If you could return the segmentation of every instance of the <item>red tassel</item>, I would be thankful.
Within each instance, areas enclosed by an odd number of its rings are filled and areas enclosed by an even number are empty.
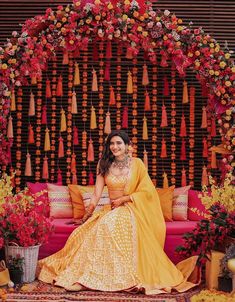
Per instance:
[[[160,65],[160,66],[165,67],[169,66],[168,65],[167,60],[167,56],[164,54],[162,54]]]
[[[166,108],[164,104],[162,107],[162,112],[161,123],[160,127],[167,127],[168,126],[167,115]]]
[[[180,137],[186,137],[187,136],[186,127],[186,125],[185,118],[184,113],[181,118],[180,134]]]
[[[42,109],[41,125],[42,124],[47,124],[47,107],[45,104]]]
[[[69,63],[69,58],[68,51],[66,50],[63,52],[63,56],[62,65],[68,65]]]
[[[88,152],[87,161],[89,162],[93,162],[94,160],[94,148],[92,139],[90,139],[89,142],[88,148]]]
[[[130,48],[128,47],[127,46],[126,54],[126,58],[129,59],[133,59],[133,54]]]
[[[122,128],[128,129],[128,107],[126,106],[124,106],[122,120]]]
[[[50,81],[48,78],[46,81],[46,98],[51,98],[52,94],[51,93]]]
[[[211,137],[215,137],[216,135],[216,122],[214,117],[212,118],[211,119]]]
[[[34,95],[31,91],[30,96],[30,102],[29,107],[28,116],[35,116],[35,102]]]
[[[57,183],[58,185],[62,185],[62,173],[61,169],[58,168],[57,173]]]
[[[88,185],[94,185],[95,184],[94,181],[94,175],[90,170],[89,175]]]
[[[207,140],[204,136],[203,141],[203,152],[202,157],[207,158],[208,156],[208,147]]]
[[[111,41],[108,41],[106,47],[106,59],[111,59],[112,57],[112,46]]]
[[[93,49],[92,53],[93,61],[98,61],[99,60],[99,56],[97,44],[96,42],[93,42]]]
[[[164,84],[163,95],[165,96],[169,96],[169,84],[167,76],[164,76]]]
[[[72,183],[73,185],[77,185],[78,181],[77,180],[77,174],[75,173],[73,173],[72,178]]]
[[[48,179],[49,177],[48,163],[48,159],[46,155],[43,160],[43,167],[42,178],[44,179]]]
[[[186,160],[186,143],[184,139],[182,139],[181,148],[180,160]]]
[[[105,69],[104,80],[106,81],[110,81],[110,61],[107,61],[105,65]]]
[[[77,170],[76,169],[76,156],[74,152],[73,151],[71,162],[71,171],[74,175],[75,174]]]
[[[34,133],[33,128],[31,124],[29,124],[28,131],[28,144],[34,144],[35,142],[34,137]]]
[[[186,169],[185,171],[184,167],[181,171],[181,187],[187,186]]]
[[[8,139],[10,139],[14,137],[13,133],[13,129],[12,116],[9,116],[8,124],[7,131],[7,135]]]
[[[75,126],[73,126],[73,145],[78,145],[79,144],[78,133],[78,128]]]
[[[202,172],[202,176],[201,185],[204,186],[208,186],[209,183],[207,171],[207,167],[204,165],[202,169],[203,171]]]
[[[203,97],[207,97],[208,95],[208,87],[206,86],[206,82],[202,82],[201,85],[201,89],[202,87],[201,93]]]
[[[63,139],[60,135],[59,139],[59,143],[58,154],[58,158],[60,158],[64,157],[64,146]]]
[[[143,66],[142,84],[143,85],[145,86],[149,84],[149,80],[148,73],[147,65],[145,63]]]
[[[146,111],[150,111],[151,110],[150,99],[148,91],[146,91],[145,94],[145,101],[144,110]]]
[[[217,166],[216,153],[217,152],[213,151],[211,153],[211,168],[213,169],[217,169]]]
[[[116,105],[116,101],[115,96],[114,89],[111,85],[109,88],[110,92],[109,103],[110,106],[115,105]]]
[[[31,156],[27,151],[26,158],[25,172],[25,176],[32,176],[32,171],[31,160]]]
[[[207,110],[205,106],[203,106],[202,109],[202,117],[201,128],[207,128]]]
[[[58,79],[57,86],[56,96],[59,96],[57,97],[62,96],[63,96],[63,85],[62,81],[63,79],[61,75],[60,75]]]
[[[161,149],[161,153],[160,157],[162,158],[166,158],[167,156],[166,146],[166,142],[164,138],[163,138],[161,142],[161,146],[162,144]]]

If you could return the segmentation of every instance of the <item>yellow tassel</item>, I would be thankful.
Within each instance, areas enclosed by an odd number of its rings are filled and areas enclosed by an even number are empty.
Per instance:
[[[45,130],[45,136],[44,147],[44,151],[50,151],[50,141],[49,130],[47,127]]]
[[[15,96],[15,91],[16,90],[12,89],[11,94],[11,105],[10,110],[12,111],[16,111],[16,107]]]
[[[30,101],[29,108],[28,116],[35,116],[35,104],[34,95],[31,91],[30,97]]]
[[[63,59],[62,64],[64,65],[68,65],[69,63],[69,58],[68,51],[64,51],[63,54]]]
[[[37,84],[37,80],[36,76],[31,76],[31,83],[32,85],[36,85]]]
[[[163,188],[165,189],[169,187],[168,179],[167,175],[168,174],[164,172],[163,175]]]
[[[201,128],[207,128],[207,110],[205,106],[203,106],[202,109],[202,117]]]
[[[96,119],[96,115],[94,106],[91,107],[91,112],[90,125],[90,129],[96,129],[97,127]]]
[[[76,94],[75,90],[72,94],[72,98],[71,113],[73,114],[77,114],[78,113],[77,108],[77,101]]]
[[[13,128],[12,117],[10,116],[8,121],[7,134],[8,139],[9,138],[13,138],[14,137],[13,134]]]
[[[127,84],[127,88],[126,92],[129,94],[132,94],[133,92],[133,87],[132,74],[129,70],[127,74],[128,75]]]
[[[147,65],[145,64],[144,64],[143,69],[142,84],[143,85],[145,86],[149,84],[149,80],[148,73]]]
[[[183,94],[182,103],[185,104],[189,102],[188,91],[187,83],[185,80],[183,83]]]
[[[104,133],[107,134],[111,133],[111,123],[110,116],[110,112],[107,112],[106,114],[105,125],[104,129]]]
[[[216,153],[217,152],[213,151],[211,153],[211,168],[213,169],[217,169],[217,166]],[[215,147],[214,145],[213,147]]]
[[[148,140],[148,130],[147,123],[147,119],[145,116],[143,119],[143,132],[142,139],[144,140]]]
[[[67,130],[66,119],[66,117],[64,109],[62,108],[60,112],[61,114],[61,118],[60,131],[63,132]]]
[[[79,65],[77,62],[73,65],[75,65],[74,78],[74,86],[79,85],[80,83],[80,74]]]
[[[145,166],[148,171],[148,153],[144,148],[144,152],[142,153],[144,153],[143,160]]]
[[[98,91],[97,76],[95,69],[93,69],[92,74],[93,74],[92,83],[92,91]]]
[[[31,160],[31,156],[27,151],[26,158],[25,172],[25,176],[32,176],[32,171]]]

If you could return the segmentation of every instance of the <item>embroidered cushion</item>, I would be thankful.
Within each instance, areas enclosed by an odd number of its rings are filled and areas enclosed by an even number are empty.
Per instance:
[[[193,221],[197,221],[203,219],[206,212],[205,206],[203,205],[201,200],[198,195],[201,194],[202,194],[202,192],[194,190],[189,190],[188,195],[188,219]]]
[[[187,186],[183,187],[175,188],[174,191],[173,195],[174,195],[172,212],[173,214],[173,220],[182,221],[187,220],[188,218],[187,214],[188,212],[188,192],[190,188],[190,186]]]
[[[49,217],[50,213],[50,207],[49,203],[47,187],[47,183],[36,183],[28,182],[26,183],[30,193],[35,195],[35,202],[37,203],[36,210],[39,213],[43,214],[47,217]]]
[[[165,221],[172,221],[172,212],[173,198],[173,194],[175,186],[172,186],[168,188],[157,188],[157,190],[160,200],[162,210]]]

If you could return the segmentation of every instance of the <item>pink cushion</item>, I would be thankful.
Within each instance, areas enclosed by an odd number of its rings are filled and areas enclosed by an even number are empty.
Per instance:
[[[189,190],[188,201],[188,219],[192,221],[196,221],[200,220],[204,218],[203,213],[206,213],[206,211],[205,207],[202,203],[201,199],[197,196],[200,194],[202,194],[202,192],[194,190]]]
[[[188,192],[190,188],[190,186],[186,186],[182,187],[176,188],[174,190],[173,197],[174,195],[172,211],[173,220],[180,221],[184,221],[188,219],[187,215],[188,209]]]
[[[192,231],[191,230],[195,227],[196,227],[197,222],[195,221],[174,221],[172,222],[166,222],[166,234],[169,235],[169,234],[174,235],[180,234],[181,235],[186,232]]]
[[[41,195],[40,193],[39,196],[35,196],[35,201],[37,204],[37,205],[36,209],[38,213],[44,213],[46,217],[49,217],[50,211],[49,200],[48,198],[47,183],[37,183],[27,182],[27,186],[31,194],[36,194],[41,192],[44,191]]]

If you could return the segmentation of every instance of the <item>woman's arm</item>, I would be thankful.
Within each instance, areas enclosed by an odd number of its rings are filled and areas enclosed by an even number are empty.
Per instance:
[[[129,195],[125,195],[121,197],[113,200],[111,200],[111,205],[112,209],[116,208],[127,202],[131,202],[132,201],[130,196]]]

